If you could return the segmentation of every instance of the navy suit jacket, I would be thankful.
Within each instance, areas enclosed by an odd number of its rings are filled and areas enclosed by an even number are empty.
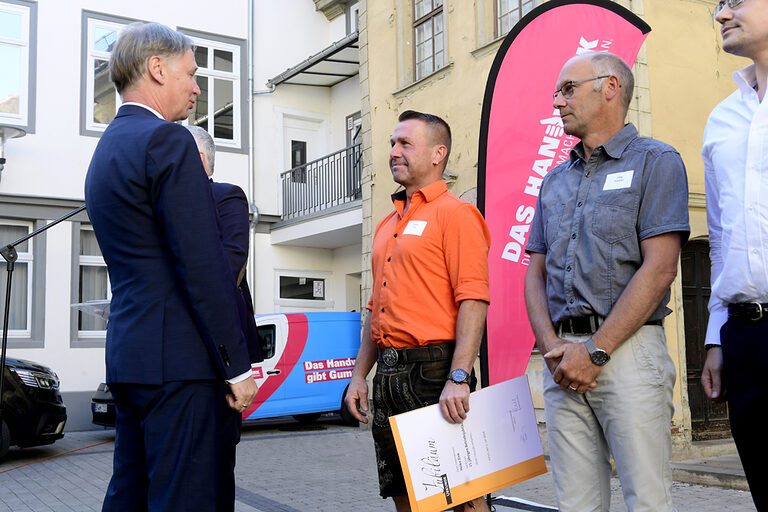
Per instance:
[[[259,344],[257,327],[255,321],[251,294],[244,273],[245,265],[248,257],[249,239],[249,210],[246,196],[239,186],[227,183],[210,182],[219,220],[224,245],[224,249],[228,259],[229,267],[236,282],[242,298],[241,327],[245,336],[250,356],[250,362],[255,363],[262,362],[263,358]]]
[[[160,119],[147,109],[125,104],[101,137],[92,159],[85,182],[85,196],[88,213],[109,271],[112,295],[106,345],[107,382],[157,385],[169,381],[232,378],[251,370],[248,352],[241,326],[239,296],[232,274],[222,262],[226,261],[210,185],[205,175],[194,139],[183,126]]]

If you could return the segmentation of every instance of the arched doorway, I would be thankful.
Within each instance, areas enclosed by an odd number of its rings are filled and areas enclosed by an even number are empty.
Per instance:
[[[730,437],[727,408],[724,403],[716,403],[708,399],[704,393],[700,381],[706,354],[704,346],[708,317],[707,305],[711,295],[709,245],[707,239],[700,238],[691,240],[683,247],[681,255],[682,284],[684,307],[684,316],[688,394],[691,417],[693,440],[701,440]]]

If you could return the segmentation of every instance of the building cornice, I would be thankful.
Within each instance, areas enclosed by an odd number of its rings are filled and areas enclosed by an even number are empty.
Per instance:
[[[326,17],[330,21],[345,13],[347,4],[347,0],[313,0],[315,4],[316,10],[322,12]]]

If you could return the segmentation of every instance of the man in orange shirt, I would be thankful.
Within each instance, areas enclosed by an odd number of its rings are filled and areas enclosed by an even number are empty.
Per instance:
[[[389,163],[394,181],[404,187],[391,196],[396,209],[379,223],[373,241],[373,287],[360,348],[346,398],[347,407],[360,422],[368,423],[368,389],[366,378],[374,363],[378,362],[374,381],[372,430],[376,452],[381,497],[393,497],[397,512],[410,511],[406,488],[388,419],[391,416],[439,402],[444,418],[451,423],[462,423],[469,410],[469,395],[476,383],[472,368],[479,349],[489,300],[487,258],[491,236],[482,216],[473,205],[449,193],[442,177],[450,153],[451,135],[449,126],[440,117],[408,110],[402,113],[392,136]],[[477,512],[489,510],[481,497],[466,504]],[[460,504],[453,510],[465,510]]]

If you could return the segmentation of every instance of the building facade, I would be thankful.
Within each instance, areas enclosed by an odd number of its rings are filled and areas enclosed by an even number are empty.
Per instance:
[[[361,173],[359,58],[356,1],[323,2],[307,0],[286,0],[279,2],[255,2],[253,39],[254,55],[253,116],[254,120],[253,159],[255,229],[252,258],[255,266],[254,297],[256,313],[300,311],[361,311],[361,246],[362,206],[360,181]]]
[[[452,155],[445,175],[451,192],[471,200],[476,197],[478,145],[482,103],[489,69],[505,35],[517,21],[543,0],[392,0],[384,2],[365,0],[360,1],[361,82],[364,168],[363,173],[363,282],[366,295],[370,289],[370,250],[374,225],[393,208],[389,196],[395,189],[387,164],[389,147],[387,141],[401,111],[411,109],[437,113],[451,125],[454,137]],[[646,21],[653,28],[635,63],[636,89],[628,117],[644,136],[655,137],[678,148],[687,167],[690,189],[691,242],[684,247],[681,271],[673,286],[670,306],[673,312],[665,321],[669,350],[679,372],[674,397],[675,410],[672,426],[677,454],[689,451],[692,439],[729,434],[722,428],[726,413],[723,406],[714,406],[703,397],[698,380],[703,362],[703,340],[709,287],[703,165],[699,156],[704,125],[711,109],[735,88],[730,74],[747,62],[724,53],[720,47],[719,25],[712,17],[715,0],[623,0],[619,2]],[[541,413],[541,356],[534,352],[528,368],[535,403]]]
[[[222,0],[217,10],[207,9],[207,2],[186,3],[168,2],[97,0],[57,1],[1,0],[0,5],[0,59],[3,71],[0,80],[0,126],[24,130],[24,137],[4,140],[5,165],[0,176],[0,246],[12,242],[83,204],[84,177],[99,137],[119,107],[119,98],[108,78],[107,63],[111,48],[123,27],[134,21],[157,21],[182,31],[195,41],[198,66],[197,80],[202,92],[188,122],[204,127],[214,136],[218,150],[216,179],[236,183],[249,192],[249,149],[250,145],[248,77],[248,4],[234,0]],[[105,321],[77,312],[70,304],[109,297],[109,283],[105,265],[85,212],[18,246],[19,259],[14,270],[9,323],[8,356],[35,361],[55,369],[61,380],[60,388],[68,411],[68,430],[90,429],[90,397],[104,377]]]
[[[362,225],[359,60],[355,1],[295,0],[272,2],[225,0],[214,8],[205,0],[163,2],[102,0],[0,0],[0,124],[3,128],[4,169],[0,175],[0,246],[9,243],[82,205],[85,173],[98,139],[121,104],[108,76],[107,65],[111,49],[122,28],[133,21],[156,21],[181,31],[193,38],[198,69],[196,77],[201,93],[187,123],[202,126],[214,136],[217,152],[214,180],[238,184],[246,193],[252,210],[251,252],[247,271],[257,314],[293,311],[359,311],[361,307],[361,229]],[[84,211],[17,248],[9,330],[9,356],[29,359],[52,367],[60,376],[62,394],[69,413],[68,430],[90,429],[90,397],[104,377],[105,321],[73,310],[71,304],[111,298],[107,270]]]

